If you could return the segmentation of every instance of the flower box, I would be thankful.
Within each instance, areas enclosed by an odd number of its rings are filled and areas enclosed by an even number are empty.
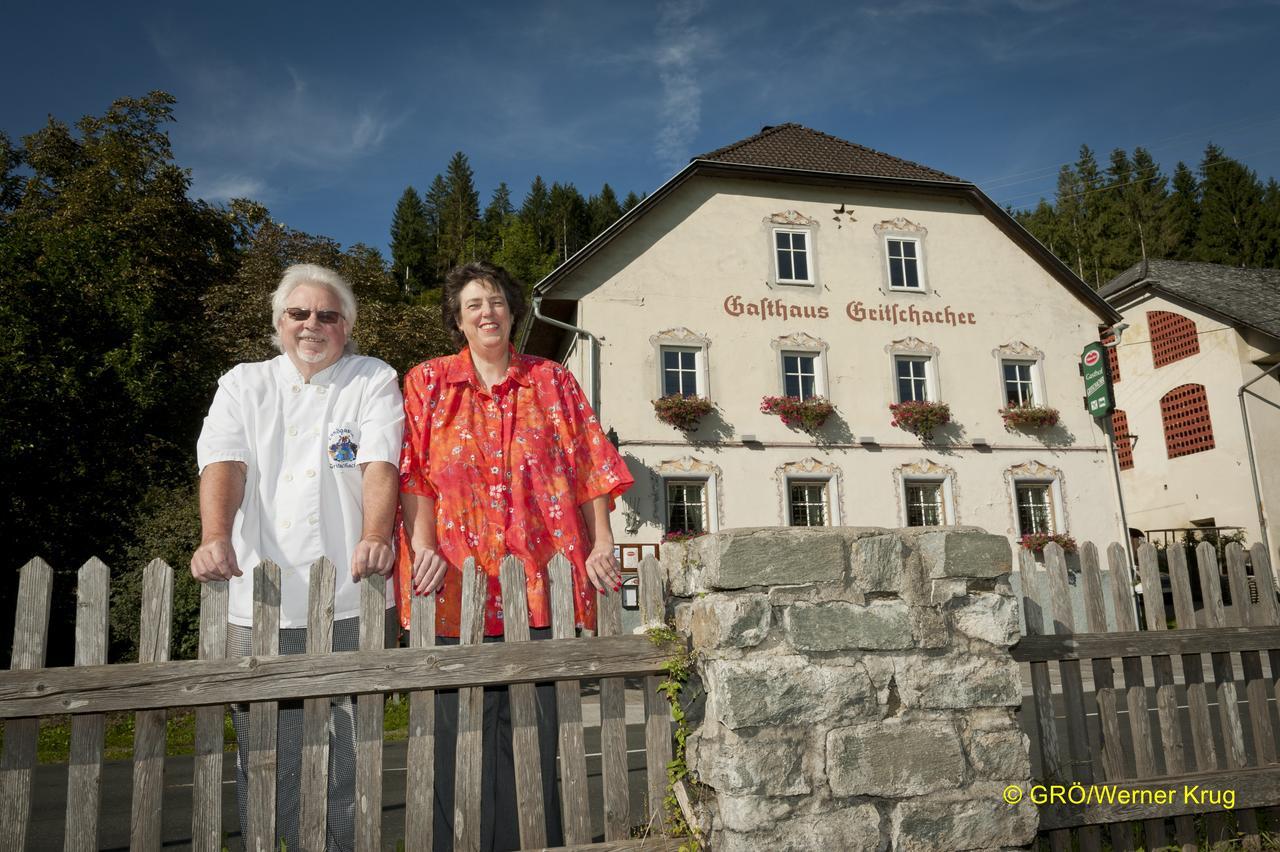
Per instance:
[[[1030,405],[1009,406],[1000,411],[1006,430],[1019,429],[1025,430],[1045,428],[1055,426],[1059,421],[1060,416],[1058,410],[1050,407]]]
[[[696,429],[701,419],[712,410],[713,406],[710,400],[702,397],[672,394],[653,401],[656,415],[659,420],[683,431],[690,431]]]
[[[691,531],[678,530],[665,533],[661,540],[661,543],[682,543],[706,535],[706,532],[696,531]]]
[[[805,399],[790,397],[767,396],[762,399],[760,407],[761,413],[772,414],[780,417],[785,425],[811,433],[820,428],[835,409],[831,403],[822,397],[812,397]]]
[[[1042,554],[1046,545],[1052,541],[1060,545],[1065,553],[1075,553],[1077,549],[1077,544],[1073,537],[1065,534],[1049,533],[1034,533],[1022,535],[1020,542],[1022,547],[1038,555]]]
[[[892,404],[889,407],[892,416],[891,425],[903,429],[916,435],[924,441],[930,440],[935,429],[952,422],[949,405],[945,403],[928,401],[908,401]]]

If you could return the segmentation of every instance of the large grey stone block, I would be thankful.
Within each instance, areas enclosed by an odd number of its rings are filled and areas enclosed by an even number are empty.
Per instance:
[[[740,734],[720,727],[716,738],[699,738],[690,761],[700,780],[722,794],[786,797],[811,793],[812,788],[804,769],[807,740],[806,731],[789,728],[764,728]]]
[[[977,578],[991,578],[1009,574],[1012,569],[1012,559],[1009,541],[1006,537],[979,532],[938,531],[915,536],[915,544],[923,569],[930,578],[954,577]]]
[[[898,661],[896,674],[900,697],[907,708],[944,709],[962,709],[976,707],[1019,706],[1022,699],[1022,688],[1018,666],[1007,656],[979,656],[969,653],[951,653],[938,656],[910,655]]]
[[[732,648],[745,648],[757,645],[768,635],[772,610],[768,596],[761,594],[742,594],[736,595],[712,594],[694,601],[691,607],[689,626],[694,649],[704,652]]]
[[[891,819],[892,847],[903,852],[933,852],[937,850],[961,850],[1017,847],[1030,845],[1034,839],[1038,825],[1038,815],[1035,807],[1025,798],[1017,805],[1007,805],[1001,797],[1002,787],[999,783],[973,784],[961,790],[903,801],[894,808]]]
[[[908,605],[898,600],[878,600],[864,606],[848,603],[836,602],[814,605],[798,603],[786,608],[784,618],[791,644],[798,650],[813,651],[831,651],[855,649],[886,650],[912,648],[914,643]]]
[[[872,796],[894,798],[917,796],[958,787],[965,781],[965,764],[959,737],[953,724],[946,721],[890,719],[880,722],[863,724],[835,729],[828,733],[826,747],[826,770],[832,793],[837,796]]]
[[[830,529],[770,528],[755,528],[730,531],[704,537],[696,542],[701,567],[696,570],[701,575],[694,585],[711,590],[742,589],[748,587],[843,581],[847,565],[847,537]]]
[[[1030,777],[1030,741],[1011,719],[1007,728],[996,730],[971,730],[962,738],[974,777],[985,780],[998,781],[1006,785],[1023,783]]]
[[[710,846],[719,852],[812,852],[816,850],[838,850],[842,852],[874,852],[886,848],[881,829],[882,818],[876,807],[870,804],[857,804],[850,806],[810,813],[799,813],[776,820],[772,826],[749,832],[727,830],[720,836],[714,838]]]
[[[1013,597],[992,593],[974,593],[953,602],[949,610],[951,620],[956,630],[966,636],[1004,648],[1016,643],[1020,635],[1019,621],[1021,612]]]
[[[858,538],[850,543],[850,578],[853,591],[864,594],[875,593],[900,593],[913,578],[909,563],[912,551],[904,538],[895,532]]]
[[[787,727],[825,721],[831,724],[878,715],[880,710],[867,672],[858,666],[840,667],[816,664],[802,656],[761,656],[743,660],[707,660],[701,668],[707,693],[706,717],[733,729],[766,725]]]

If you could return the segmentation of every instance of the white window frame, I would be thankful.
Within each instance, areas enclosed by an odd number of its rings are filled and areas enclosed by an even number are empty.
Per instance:
[[[924,364],[925,401],[940,402],[936,364],[936,357],[928,354],[901,352],[893,352],[891,356],[893,394],[895,401],[899,403],[909,401],[902,398],[898,366],[900,361],[906,361]]]
[[[955,525],[956,517],[952,484],[950,476],[932,476],[908,475],[903,477],[901,485],[900,496],[902,515],[902,520],[904,527],[912,527],[909,520],[909,512],[908,489],[912,487],[925,486],[937,486],[939,490],[939,498],[941,506],[942,523],[938,525],[918,525],[922,528],[937,526],[945,527]]]
[[[832,478],[825,476],[796,476],[786,476],[784,483],[784,497],[785,501],[784,516],[787,526],[802,526],[793,523],[793,506],[791,490],[792,486],[817,486],[821,487],[824,522],[821,526],[829,527],[839,525],[838,514],[838,502],[834,499]],[[802,525],[806,526],[820,526],[818,525]]]
[[[697,395],[711,400],[711,391],[709,365],[709,353],[710,341],[708,337],[683,327],[665,329],[649,337],[656,368],[653,373],[655,399],[665,395],[665,382],[664,351],[669,350],[695,351],[696,379]]]
[[[674,485],[701,485],[703,490],[704,532],[710,533],[718,530],[719,525],[718,521],[716,483],[715,477],[688,475],[671,475],[662,477],[662,503],[661,524],[664,532],[670,532],[669,526],[671,505],[670,488]]]
[[[885,262],[886,285],[889,290],[896,292],[920,293],[928,291],[925,276],[924,249],[924,241],[920,237],[894,233],[885,233],[883,237],[883,247]],[[916,286],[906,285],[905,256],[895,259],[903,265],[903,275],[904,285],[893,285],[893,270],[895,262],[890,246],[890,242],[911,243],[915,249],[914,261],[916,266]]]
[[[1019,489],[1032,487],[1043,488],[1047,497],[1049,514],[1049,529],[1045,531],[1052,534],[1065,532],[1065,522],[1062,510],[1062,500],[1058,480],[1039,477],[1018,477],[1013,480],[1013,516],[1016,535],[1020,537],[1037,531],[1023,529],[1020,510]]]
[[[1009,401],[1008,387],[1005,371],[1006,365],[1024,366],[1028,368],[1028,381],[1031,391],[1031,397],[1029,404],[1033,406],[1045,406],[1041,377],[1040,363],[1038,359],[1002,357],[999,362],[1001,407],[1004,408],[1015,404]],[[1024,400],[1018,405],[1027,405],[1028,401]]]
[[[815,267],[814,234],[812,227],[773,227],[770,231],[770,247],[774,281],[780,285],[813,287],[816,281]],[[780,262],[780,253],[785,250],[792,253],[792,270],[794,274],[794,255],[796,251],[794,247],[783,249],[778,246],[778,234],[799,235],[803,237],[805,243],[804,254],[807,278],[783,277]]]
[[[784,360],[788,357],[811,357],[813,361],[813,379],[814,389],[813,396],[827,398],[825,357],[823,350],[800,347],[779,348],[777,362],[779,394],[786,397],[786,380],[787,374]]]
[[[667,396],[667,376],[666,357],[667,353],[690,354],[694,355],[693,376],[694,391],[692,396],[706,397],[706,349],[702,346],[693,345],[663,344],[659,347],[659,396]],[[689,372],[682,367],[678,371],[683,373]]]

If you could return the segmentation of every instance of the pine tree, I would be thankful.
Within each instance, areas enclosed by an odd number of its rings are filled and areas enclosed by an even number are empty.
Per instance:
[[[615,193],[609,184],[605,183],[602,188],[600,194],[591,196],[588,201],[589,230],[588,235],[590,239],[598,235],[620,218],[623,212]]]
[[[531,228],[538,246],[542,251],[550,251],[553,245],[548,193],[547,188],[540,174],[534,178],[524,199],[519,215]]]
[[[479,221],[478,194],[474,185],[473,172],[465,155],[460,151],[454,154],[448,165],[445,179],[446,195],[440,210],[440,238],[442,261],[446,269],[477,259],[477,228]]]
[[[1240,267],[1260,265],[1263,261],[1263,189],[1255,173],[1239,162],[1225,156],[1220,148],[1210,143],[1201,166],[1202,183],[1201,212],[1196,242],[1198,258],[1205,261]]]
[[[510,190],[505,182],[501,182],[495,190],[483,214],[480,230],[485,256],[491,259],[502,247],[503,231],[515,214],[511,201]]]
[[[450,267],[443,249],[443,220],[448,198],[448,188],[442,175],[437,174],[423,198],[429,236],[430,282],[428,286],[434,287],[442,283],[445,274]]]
[[[391,237],[392,273],[406,294],[415,294],[423,290],[425,281],[430,274],[430,244],[431,240],[425,206],[414,187],[408,186],[402,195],[393,214]]]
[[[1075,169],[1079,188],[1079,202],[1081,209],[1079,250],[1082,260],[1083,269],[1096,290],[1103,283],[1101,275],[1101,255],[1106,202],[1105,193],[1101,192],[1103,185],[1103,178],[1092,150],[1086,145],[1082,145]]]
[[[639,196],[633,191],[629,191],[622,204],[622,212],[625,214],[635,207],[643,200],[643,196]]]
[[[1082,192],[1080,181],[1075,169],[1069,165],[1063,165],[1059,171],[1056,196],[1056,203],[1058,227],[1057,231],[1060,242],[1059,255],[1068,266],[1074,266],[1078,276],[1084,280],[1084,224],[1085,211],[1081,200]]]
[[[1195,260],[1195,246],[1200,214],[1200,191],[1199,184],[1189,167],[1184,162],[1177,162],[1172,180],[1172,192],[1168,199],[1161,236],[1162,256],[1178,260]]]
[[[1167,180],[1146,148],[1138,147],[1134,149],[1133,163],[1134,167],[1132,186],[1126,196],[1131,214],[1138,232],[1140,257],[1145,260],[1150,254],[1153,242],[1159,233],[1167,199]]]
[[[585,244],[589,227],[588,211],[585,199],[572,183],[562,184],[554,183],[548,196],[548,205],[552,227],[553,249],[559,262],[563,262]]]

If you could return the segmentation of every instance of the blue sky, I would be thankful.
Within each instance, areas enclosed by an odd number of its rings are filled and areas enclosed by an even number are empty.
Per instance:
[[[50,113],[65,122],[103,111],[113,99],[163,88],[179,99],[172,135],[177,162],[193,171],[193,194],[218,203],[240,194],[267,203],[276,219],[310,232],[386,248],[392,208],[407,184],[424,189],[458,149],[469,155],[483,204],[499,181],[509,182],[517,206],[535,174],[593,193],[607,180],[620,194],[654,190],[693,156],[755,133],[764,125],[793,121],[973,180],[998,202],[1027,207],[1053,192],[1057,169],[1087,142],[1104,162],[1111,148],[1146,145],[1169,175],[1180,158],[1194,167],[1210,139],[1266,177],[1280,176],[1279,2],[1065,2],[1061,0],[898,0],[791,3],[709,0],[627,3],[594,2],[299,4],[224,1],[219,3],[21,3],[6,8],[0,129],[17,138],[39,127]]]

